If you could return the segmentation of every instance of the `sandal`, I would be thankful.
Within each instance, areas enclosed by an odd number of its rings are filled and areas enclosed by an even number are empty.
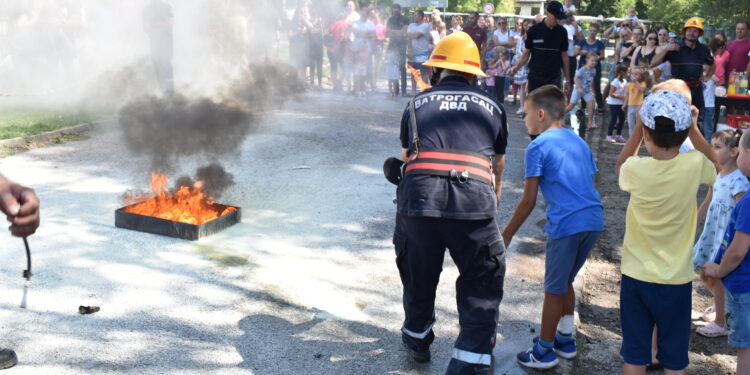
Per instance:
[[[713,305],[709,307],[703,312],[703,313],[700,318],[702,320],[706,322],[713,322],[715,319],[716,312],[715,311],[715,306]]]
[[[710,322],[704,326],[698,328],[696,331],[699,334],[706,337],[717,337],[724,336],[728,335],[729,331],[724,327],[720,326],[714,322]]]

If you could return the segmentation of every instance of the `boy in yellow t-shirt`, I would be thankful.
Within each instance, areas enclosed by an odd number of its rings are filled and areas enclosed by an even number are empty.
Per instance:
[[[686,98],[673,91],[662,91],[648,95],[639,112],[642,123],[642,135],[651,157],[636,157],[641,143],[641,131],[636,131],[621,153],[620,160],[627,159],[616,167],[620,188],[631,194],[626,217],[626,231],[622,250],[620,311],[623,339],[621,351],[624,361],[624,374],[645,374],[646,367],[651,361],[652,330],[657,327],[658,359],[664,368],[678,374],[683,373],[688,364],[692,283],[692,243],[695,235],[697,212],[696,197],[699,185],[712,185],[717,171],[712,161],[716,156],[697,128],[697,109],[691,106]],[[689,137],[697,151],[679,153],[680,145]]]

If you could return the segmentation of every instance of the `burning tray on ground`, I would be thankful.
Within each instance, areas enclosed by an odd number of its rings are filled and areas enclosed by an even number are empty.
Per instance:
[[[221,231],[241,221],[241,212],[239,207],[218,204],[214,204],[219,211],[223,211],[229,208],[235,209],[214,219],[199,225],[164,219],[152,216],[148,216],[127,212],[128,206],[123,207],[115,211],[115,226],[121,228],[128,229],[162,235],[189,240],[196,240]]]

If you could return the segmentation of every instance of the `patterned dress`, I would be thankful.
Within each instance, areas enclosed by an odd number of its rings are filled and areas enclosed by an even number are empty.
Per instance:
[[[750,188],[750,181],[737,169],[724,177],[719,173],[713,186],[713,196],[707,211],[704,227],[702,232],[694,247],[694,268],[697,270],[702,269],[704,264],[713,258],[721,244],[732,211],[736,204],[735,197],[737,194],[744,193]]]

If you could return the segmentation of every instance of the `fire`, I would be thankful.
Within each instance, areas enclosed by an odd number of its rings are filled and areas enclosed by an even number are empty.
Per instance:
[[[200,189],[204,182],[198,181],[192,186],[182,186],[174,193],[170,192],[168,188],[169,179],[164,175],[152,172],[151,187],[153,195],[149,196],[137,195],[125,197],[124,202],[129,205],[123,211],[141,215],[156,217],[163,219],[198,225],[202,224],[234,211],[235,208],[218,205]]]
[[[422,78],[419,71],[407,63],[406,66],[409,70],[411,73],[414,79],[419,87],[420,91],[424,91],[433,87],[431,85],[426,83]]]

